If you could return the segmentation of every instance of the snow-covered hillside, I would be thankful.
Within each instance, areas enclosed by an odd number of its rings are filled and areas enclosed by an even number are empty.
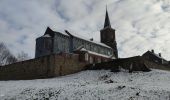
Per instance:
[[[132,73],[124,72],[114,73],[107,70],[100,70],[96,71],[85,71],[75,74],[56,78],[48,79],[27,80],[15,81],[0,81],[0,100],[26,100],[24,99],[30,100],[34,99],[37,100],[41,99],[42,100],[57,100],[55,99],[62,100],[116,100],[131,100],[135,99],[142,100],[169,100],[170,98],[170,72],[157,70],[154,70],[150,72],[140,72]]]

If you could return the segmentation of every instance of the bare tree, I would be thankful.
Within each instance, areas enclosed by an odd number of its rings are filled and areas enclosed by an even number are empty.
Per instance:
[[[27,53],[26,53],[22,51],[18,54],[17,59],[18,61],[22,61],[27,60],[30,58]]]
[[[6,47],[4,43],[0,43],[0,66],[7,65],[5,64],[10,64],[16,62],[17,60],[11,53],[7,47]]]

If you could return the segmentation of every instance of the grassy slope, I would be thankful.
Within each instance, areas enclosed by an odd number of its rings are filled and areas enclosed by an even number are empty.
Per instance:
[[[0,100],[9,99],[19,100],[28,99],[32,100],[33,99],[53,99],[70,100],[85,99],[89,100],[100,99],[110,99],[108,100],[116,99],[114,100],[123,99],[147,99],[159,99],[163,100],[170,99],[170,72],[157,70],[154,70],[150,72],[142,73],[144,72],[130,73],[124,72],[114,73],[105,70],[102,70],[98,71],[85,71],[75,74],[56,78],[48,79],[43,79],[22,81],[0,81]]]

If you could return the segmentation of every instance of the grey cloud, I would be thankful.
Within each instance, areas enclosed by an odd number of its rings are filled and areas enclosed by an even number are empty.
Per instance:
[[[53,30],[58,31],[62,31],[66,29],[70,31],[81,35],[89,38],[92,37],[96,40],[100,40],[100,31],[103,27],[105,12],[106,3],[107,4],[112,27],[116,29],[116,36],[119,52],[120,57],[127,57],[136,55],[140,55],[146,51],[154,48],[157,53],[162,52],[165,58],[170,59],[170,50],[169,46],[170,42],[170,28],[169,24],[170,20],[169,8],[169,4],[168,0],[107,0],[0,0],[0,41],[3,41],[8,44],[8,45],[15,54],[21,49],[27,52],[33,57],[35,48],[35,39],[43,34],[47,26],[50,26]],[[22,36],[26,36],[26,38],[22,40]],[[25,44],[18,42],[15,41],[21,41]]]

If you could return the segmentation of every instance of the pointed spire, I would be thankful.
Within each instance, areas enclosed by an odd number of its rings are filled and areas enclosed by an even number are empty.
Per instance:
[[[106,12],[105,19],[104,28],[108,27],[112,27],[111,26],[109,18],[107,8],[107,4],[106,6]]]
[[[44,35],[48,34],[52,37],[54,37],[54,31],[49,27],[48,26]]]

